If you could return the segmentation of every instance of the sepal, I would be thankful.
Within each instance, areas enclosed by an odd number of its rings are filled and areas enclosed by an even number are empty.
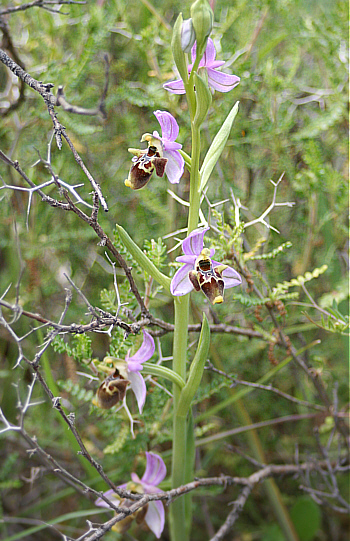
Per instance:
[[[192,18],[185,20],[182,25],[181,34],[181,46],[184,53],[191,53],[192,46],[193,46],[196,39],[196,35],[194,30]]]

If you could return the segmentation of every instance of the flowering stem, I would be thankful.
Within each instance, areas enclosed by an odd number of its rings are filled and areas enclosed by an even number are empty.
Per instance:
[[[173,387],[174,399],[173,442],[172,473],[172,487],[176,488],[185,482],[185,465],[191,457],[187,457],[187,427],[188,404],[178,412],[179,403],[185,403],[181,400],[183,392],[175,385]],[[186,382],[186,368],[189,314],[189,294],[182,297],[176,297],[174,301],[175,309],[175,322],[173,352],[173,370]],[[195,109],[190,106],[192,139],[191,171],[190,176],[190,203],[188,219],[188,234],[198,227],[200,200],[200,193],[199,189],[200,183],[199,165],[200,151],[200,128],[194,125]],[[171,541],[187,541],[189,537],[190,525],[186,523],[185,498],[179,498],[172,503],[170,510]],[[190,84],[186,89],[188,102],[193,104],[195,97],[193,89]],[[191,501],[186,501],[188,507]]]
[[[175,317],[175,323],[173,347],[173,370],[186,382],[186,363],[187,343],[188,333],[187,333],[189,313],[189,294],[182,297],[175,297],[174,301]],[[174,408],[173,431],[172,475],[172,487],[174,488],[184,484],[184,463],[186,460],[186,417],[177,415],[177,410],[179,402],[181,396],[181,392],[177,385],[173,384]],[[178,498],[172,504],[170,508],[170,521],[171,537],[172,541],[186,541],[187,538],[185,524],[185,507],[183,498]]]
[[[200,181],[199,167],[200,149],[200,129],[194,125],[193,121],[191,122],[192,136],[192,150],[191,165],[190,188],[190,203],[188,221],[188,235],[195,229],[198,227],[198,222],[200,202],[200,193],[199,189]]]

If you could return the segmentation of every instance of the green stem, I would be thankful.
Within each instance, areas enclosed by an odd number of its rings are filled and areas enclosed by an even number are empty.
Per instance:
[[[193,124],[195,112],[193,105],[195,101],[193,86],[189,84],[186,89],[188,102],[192,104],[190,108],[191,116],[192,146],[190,183],[190,203],[188,219],[188,234],[198,227],[200,200],[199,186],[200,182],[199,166],[200,150],[200,129]],[[181,416],[177,412],[182,392],[174,383],[173,387],[174,399],[173,442],[172,473],[172,487],[176,488],[185,482],[185,464],[188,458],[186,453],[187,425],[186,418],[188,412],[181,411]],[[175,311],[175,322],[173,352],[173,370],[186,382],[186,368],[189,314],[189,294],[174,299]],[[170,525],[172,541],[188,541],[191,524],[186,523],[185,498],[177,498],[170,507]],[[186,517],[189,518],[189,512]]]
[[[199,190],[200,180],[199,168],[200,150],[200,129],[194,126],[194,122],[191,123],[192,137],[192,146],[191,169],[190,192],[190,203],[188,221],[188,234],[198,227],[198,222],[200,202],[200,194]]]
[[[189,309],[189,295],[182,297],[176,297],[174,301],[175,315],[175,324],[173,346],[173,371],[177,373],[185,382],[186,378],[186,365],[187,349]],[[184,463],[186,459],[186,417],[176,415],[181,393],[179,388],[174,382],[173,386],[174,406],[173,433],[172,474],[172,488],[178,487],[184,483]],[[185,503],[183,498],[177,498],[170,507],[170,523],[171,537],[172,541],[187,541],[185,518]]]

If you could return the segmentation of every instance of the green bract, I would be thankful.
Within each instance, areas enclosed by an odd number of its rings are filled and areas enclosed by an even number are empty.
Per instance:
[[[219,131],[215,137],[206,155],[204,160],[200,171],[201,179],[200,191],[204,189],[205,186],[208,181],[212,171],[216,164],[224,148],[228,138],[233,122],[238,111],[239,102],[236,102]]]
[[[145,254],[134,242],[125,230],[120,226],[116,223],[116,228],[119,234],[122,241],[132,256],[143,269],[145,271],[155,280],[161,285],[163,286],[166,291],[170,292],[170,284],[171,280],[167,276],[160,272],[157,268],[148,258]]]
[[[212,101],[212,96],[208,86],[201,76],[196,73],[194,75],[194,80],[196,92],[196,111],[194,120],[194,124],[196,127],[200,127],[206,117]]]

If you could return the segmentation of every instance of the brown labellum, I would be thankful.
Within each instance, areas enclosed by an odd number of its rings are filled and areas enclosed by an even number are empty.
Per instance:
[[[114,373],[106,378],[99,387],[97,391],[96,400],[96,405],[103,409],[110,409],[119,402],[123,400],[125,396],[127,387],[130,382],[124,378],[120,375],[118,370],[116,369]]]
[[[136,520],[136,523],[140,525],[143,523],[148,509],[148,504],[147,504],[119,522],[115,524],[112,528],[112,530],[122,534],[126,532],[130,527],[133,521]],[[120,502],[120,506],[127,508],[134,504],[135,502],[131,500],[123,499]]]
[[[140,151],[133,150],[136,155],[132,158],[133,164],[129,172],[128,178],[125,182],[125,185],[135,190],[141,189],[147,184],[151,177],[155,169],[157,176],[164,177],[165,169],[168,159],[161,157],[157,147],[153,146],[149,146],[147,150],[143,151],[139,150]]]
[[[195,270],[189,272],[189,278],[195,290],[198,291],[201,289],[211,303],[216,304],[223,302],[224,288],[224,282],[222,278],[222,272],[228,267],[225,265],[220,265],[214,269],[211,259],[202,253],[197,259],[195,265]]]

